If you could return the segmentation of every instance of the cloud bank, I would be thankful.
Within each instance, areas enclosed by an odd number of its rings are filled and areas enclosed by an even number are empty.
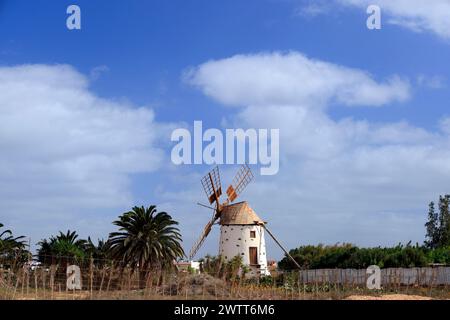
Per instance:
[[[191,70],[187,79],[206,95],[223,104],[239,107],[237,114],[227,119],[237,127],[266,128],[280,128],[281,173],[270,178],[259,177],[258,182],[248,190],[252,205],[278,232],[282,232],[289,247],[305,243],[328,243],[349,241],[364,245],[391,245],[403,241],[423,241],[427,203],[448,190],[450,175],[450,143],[447,118],[440,119],[440,130],[429,131],[406,122],[380,123],[350,118],[334,119],[328,114],[328,107],[335,103],[347,106],[378,106],[407,101],[412,95],[408,80],[395,75],[387,80],[377,80],[367,72],[307,58],[301,53],[294,52],[286,54],[270,53],[236,56],[221,60],[207,62]]]
[[[160,166],[164,151],[158,147],[159,135],[164,126],[155,122],[153,110],[146,107],[138,107],[126,102],[100,98],[89,90],[89,78],[67,65],[23,65],[12,67],[0,67],[0,213],[4,224],[5,219],[13,224],[18,233],[47,235],[56,227],[75,229],[78,223],[84,223],[88,233],[94,227],[102,209],[129,206],[133,198],[130,188],[130,178],[131,174],[151,172]]]
[[[383,82],[379,83],[367,72],[309,58],[298,52],[285,53],[265,53],[253,55],[237,55],[223,60],[207,62],[187,72],[185,76],[186,81],[202,90],[204,94],[226,105],[238,106],[261,105],[300,105],[315,108],[319,108],[334,102],[349,106],[381,106],[394,101],[405,101],[411,96],[408,82],[395,75]]]

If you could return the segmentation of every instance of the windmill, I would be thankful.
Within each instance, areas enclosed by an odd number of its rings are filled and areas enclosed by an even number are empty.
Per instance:
[[[214,210],[211,220],[205,226],[202,233],[193,246],[189,254],[189,260],[192,260],[204,242],[216,222],[220,223],[220,233],[219,254],[223,257],[226,262],[238,255],[242,257],[243,263],[250,267],[250,275],[269,275],[266,253],[264,230],[268,233],[289,257],[293,260],[287,251],[283,248],[279,242],[267,228],[265,223],[245,201],[236,203],[234,202],[253,179],[253,175],[248,165],[244,164],[239,169],[231,184],[226,190],[227,199],[223,202],[219,201],[222,194],[222,189],[219,169],[217,166],[205,176],[201,179],[201,183],[208,199],[210,205],[215,207],[205,206]]]

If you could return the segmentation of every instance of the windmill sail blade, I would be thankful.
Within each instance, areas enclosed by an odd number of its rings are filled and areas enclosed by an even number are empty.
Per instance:
[[[254,177],[251,171],[251,170],[247,164],[241,166],[234,179],[232,185],[230,185],[227,189],[227,193],[228,199],[231,203],[232,202],[240,195],[245,188],[251,181]]]
[[[205,227],[202,234],[193,246],[189,254],[189,260],[192,260],[204,242],[206,238],[210,232],[214,223],[216,219],[212,219],[214,220],[209,221]]]
[[[201,182],[204,190],[208,198],[210,204],[217,202],[219,205],[218,198],[221,196],[222,192],[220,176],[219,170],[217,166],[214,169],[201,179]]]

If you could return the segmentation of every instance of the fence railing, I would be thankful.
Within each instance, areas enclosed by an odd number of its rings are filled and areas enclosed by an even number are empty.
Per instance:
[[[381,285],[408,285],[427,286],[450,285],[450,267],[424,267],[422,268],[391,268],[381,269]],[[299,271],[299,275],[301,283],[309,284],[314,283],[329,283],[345,285],[365,285],[368,279],[368,275],[365,269],[318,269],[316,270],[305,270]]]

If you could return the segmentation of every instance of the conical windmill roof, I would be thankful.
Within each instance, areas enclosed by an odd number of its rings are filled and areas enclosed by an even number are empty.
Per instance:
[[[264,222],[255,212],[248,204],[248,203],[244,201],[226,206],[221,212],[220,221],[220,225],[252,225],[259,224]]]

